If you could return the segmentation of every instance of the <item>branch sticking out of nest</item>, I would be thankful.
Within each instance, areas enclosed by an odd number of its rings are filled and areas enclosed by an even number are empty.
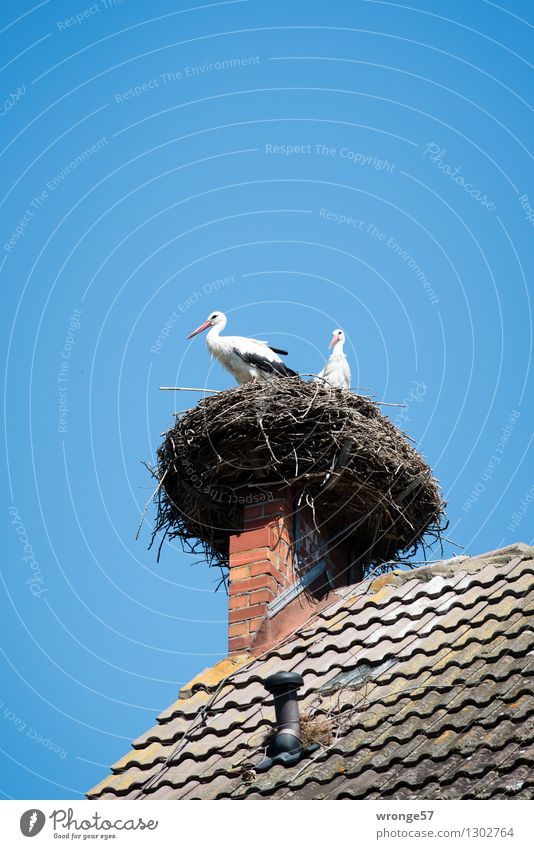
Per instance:
[[[160,532],[172,538],[178,537],[189,551],[203,551],[211,565],[227,566],[229,536],[242,530],[243,506],[276,497],[277,489],[289,485],[299,502],[313,504],[315,523],[325,541],[332,535],[352,533],[357,551],[367,551],[369,563],[386,563],[413,549],[426,538],[439,539],[445,524],[444,505],[438,485],[426,463],[404,435],[382,412],[373,400],[357,394],[291,378],[245,384],[200,400],[196,406],[177,418],[158,451],[158,464],[154,472],[162,485],[156,491],[157,516],[153,539]]]

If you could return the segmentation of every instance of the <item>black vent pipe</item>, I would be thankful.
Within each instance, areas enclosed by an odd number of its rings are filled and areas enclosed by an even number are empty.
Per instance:
[[[274,738],[267,748],[266,757],[254,766],[254,773],[264,773],[274,765],[293,766],[303,758],[319,749],[319,745],[315,743],[302,747],[299,711],[297,697],[297,692],[304,683],[302,676],[293,672],[281,672],[272,675],[265,679],[264,684],[265,688],[273,695],[276,719],[276,729]]]
[[[269,748],[269,753],[271,757],[285,753],[292,754],[299,754],[301,749],[300,718],[297,697],[297,691],[304,683],[301,674],[290,672],[281,672],[269,676],[264,682],[265,688],[273,695],[276,720],[276,734]]]

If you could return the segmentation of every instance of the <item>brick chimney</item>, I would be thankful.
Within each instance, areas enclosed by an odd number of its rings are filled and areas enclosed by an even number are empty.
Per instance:
[[[358,580],[359,573],[350,566],[350,552],[344,543],[328,543],[315,528],[310,508],[295,508],[293,494],[289,487],[274,494],[271,500],[259,500],[262,496],[258,493],[252,503],[244,505],[243,532],[230,536],[229,559],[229,654],[248,652],[259,654],[271,644],[289,633],[310,615],[311,611],[326,599],[331,590]]]

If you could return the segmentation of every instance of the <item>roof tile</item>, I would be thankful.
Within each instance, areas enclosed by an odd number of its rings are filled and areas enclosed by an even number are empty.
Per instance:
[[[520,544],[473,558],[461,557],[412,571],[398,570],[336,593],[333,603],[314,614],[297,632],[257,659],[248,655],[226,659],[200,674],[181,690],[179,699],[158,716],[158,724],[134,741],[134,748],[113,766],[114,773],[87,794],[92,798],[215,799],[313,798],[534,798],[534,783],[531,773],[534,727],[534,550]],[[305,681],[299,695],[301,712],[319,712],[331,717],[333,743],[291,768],[276,766],[256,777],[249,769],[262,758],[263,737],[274,720],[273,701],[261,684],[267,675],[282,670],[300,671]]]

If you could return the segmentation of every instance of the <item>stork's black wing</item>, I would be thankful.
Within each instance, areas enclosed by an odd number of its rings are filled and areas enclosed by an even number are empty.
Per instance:
[[[233,350],[244,362],[257,368],[266,373],[277,374],[286,377],[298,377],[298,373],[287,367],[284,363],[270,360],[266,357],[250,352],[245,352],[241,351],[235,346]]]
[[[288,352],[282,349],[276,348],[271,346],[267,346],[271,349],[270,350],[277,354],[287,356],[288,354]]]

